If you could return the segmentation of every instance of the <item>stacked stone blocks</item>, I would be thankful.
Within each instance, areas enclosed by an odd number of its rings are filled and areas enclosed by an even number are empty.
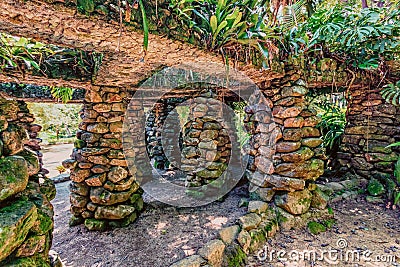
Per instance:
[[[0,227],[1,231],[0,244],[0,266],[50,266],[49,253],[52,241],[53,221],[53,208],[50,202],[55,196],[55,187],[51,180],[44,177],[39,158],[41,156],[39,142],[37,135],[41,128],[40,126],[33,124],[34,118],[29,112],[25,103],[21,101],[7,100],[0,97],[0,218]]]

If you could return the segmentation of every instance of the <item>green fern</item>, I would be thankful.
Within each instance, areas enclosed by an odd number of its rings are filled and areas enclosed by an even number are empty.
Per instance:
[[[50,87],[50,90],[53,97],[57,99],[63,101],[61,102],[66,103],[72,99],[74,91],[74,89],[66,87]]]
[[[382,97],[389,103],[390,103],[396,106],[400,106],[400,81],[396,81],[398,82],[395,84],[389,84],[384,87],[381,92]]]
[[[307,18],[308,15],[307,10],[308,1],[304,0],[299,0],[293,4],[286,7],[287,11],[287,14],[283,15],[280,23],[282,26],[282,30],[284,31],[288,31],[299,24],[300,22],[304,22]]]

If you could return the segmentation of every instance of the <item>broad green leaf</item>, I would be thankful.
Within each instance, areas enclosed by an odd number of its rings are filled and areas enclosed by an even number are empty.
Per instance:
[[[215,15],[213,15],[212,17],[211,15],[210,21],[210,25],[212,33],[215,33],[217,29],[217,19]]]

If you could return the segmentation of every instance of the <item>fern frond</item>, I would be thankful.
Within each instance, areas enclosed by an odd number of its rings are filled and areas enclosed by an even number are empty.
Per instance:
[[[400,81],[399,81],[395,84],[389,84],[384,87],[381,91],[381,94],[384,99],[389,103],[396,106],[400,106]]]

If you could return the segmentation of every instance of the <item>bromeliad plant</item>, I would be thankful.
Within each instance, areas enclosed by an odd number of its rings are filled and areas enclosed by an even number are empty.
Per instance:
[[[271,39],[276,37],[272,27],[268,23],[268,16],[269,12],[268,5],[269,1],[264,0],[172,0],[170,6],[178,16],[182,22],[188,26],[195,38],[201,42],[206,49],[213,51],[220,51],[225,57],[228,50],[241,50],[252,49],[260,52],[264,59],[268,60],[272,51],[277,48],[272,44]]]

